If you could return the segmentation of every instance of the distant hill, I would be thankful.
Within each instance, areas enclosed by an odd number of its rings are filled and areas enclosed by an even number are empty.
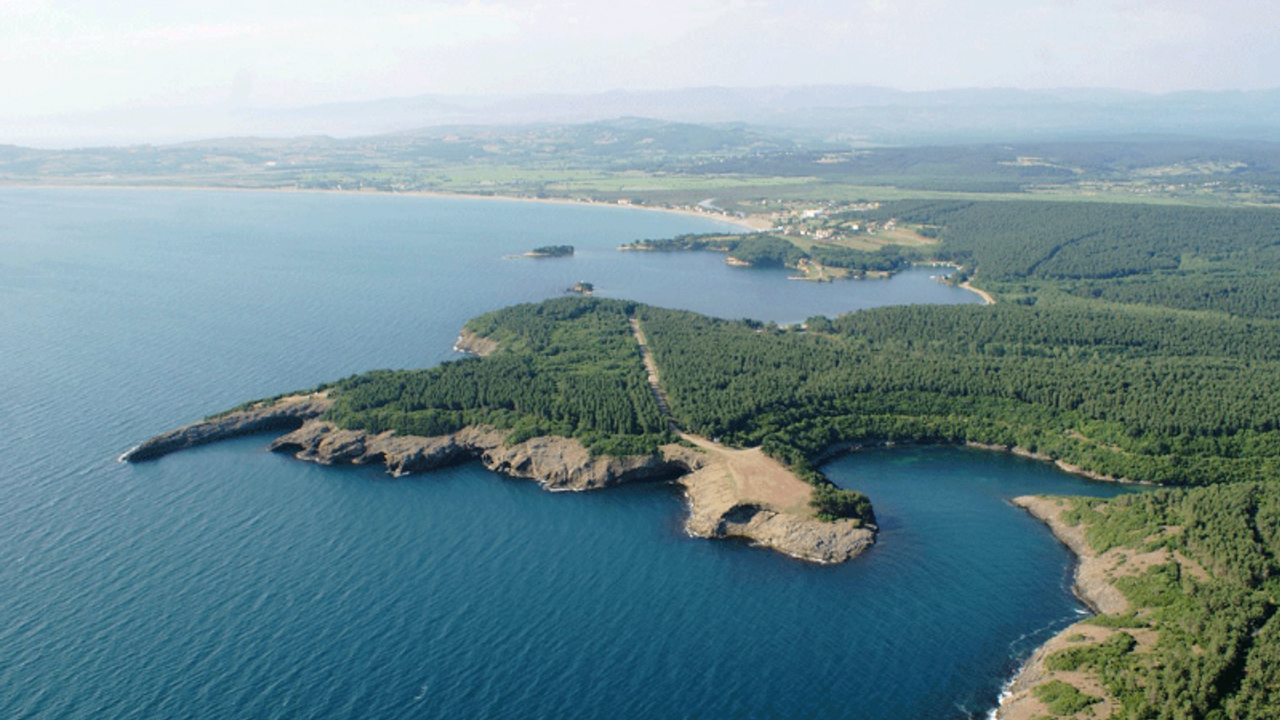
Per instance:
[[[79,116],[8,121],[0,129],[0,143],[58,147],[174,142],[207,137],[325,135],[351,137],[394,133],[441,125],[579,124],[617,117],[639,116],[684,123],[742,122],[823,137],[839,136],[870,144],[911,144],[1078,138],[1099,139],[1135,133],[1254,140],[1280,140],[1280,89],[1153,94],[1099,89],[1022,90],[1014,89],[983,89],[912,92],[865,86],[807,86],[803,87],[711,87],[645,91],[616,91],[583,95],[464,96],[430,95],[279,109],[241,107],[149,108]]]

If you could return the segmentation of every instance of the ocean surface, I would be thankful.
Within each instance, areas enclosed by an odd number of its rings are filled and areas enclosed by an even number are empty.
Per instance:
[[[121,452],[152,435],[242,402],[381,367],[421,367],[445,361],[465,319],[508,304],[554,297],[576,281],[592,281],[599,293],[717,315],[789,322],[883,304],[976,302],[976,295],[937,283],[922,269],[885,281],[816,284],[787,281],[785,271],[731,269],[715,254],[618,253],[615,246],[632,240],[725,229],[712,219],[606,207],[416,197],[192,191],[2,189],[0,193],[0,609],[0,717],[17,719],[230,718],[928,718],[984,717],[1025,654],[1083,611],[1069,591],[1071,558],[1040,524],[1007,502],[1019,493],[1117,493],[1022,458],[948,448],[893,449],[844,457],[826,468],[835,482],[870,494],[882,527],[879,544],[862,558],[838,567],[816,567],[738,542],[695,540],[682,533],[683,499],[669,484],[643,485],[589,493],[549,493],[471,465],[395,481],[374,468],[325,468],[268,453],[266,437],[245,438],[131,466],[116,461]],[[545,244],[574,244],[572,259],[503,259]]]

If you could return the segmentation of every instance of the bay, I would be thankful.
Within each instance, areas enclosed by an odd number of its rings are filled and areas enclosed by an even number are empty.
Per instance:
[[[740,544],[689,539],[682,531],[683,501],[668,485],[652,485],[581,494],[551,494],[470,465],[394,482],[375,469],[326,469],[267,453],[264,438],[247,438],[134,466],[115,462],[121,451],[152,434],[242,402],[380,367],[422,367],[450,359],[452,342],[465,319],[505,305],[554,297],[584,279],[602,294],[718,315],[790,322],[884,303],[977,301],[973,294],[937,283],[922,269],[883,282],[790,283],[782,271],[734,269],[713,254],[618,253],[615,246],[635,239],[725,229],[708,218],[594,206],[375,195],[190,191],[3,189],[0,194],[0,451],[9,463],[0,486],[0,716],[16,718],[242,718],[750,717],[945,718],[983,716],[1020,657],[1081,610],[1069,591],[1070,556],[1045,530],[1006,500],[1028,492],[1111,494],[1119,488],[1083,481],[1023,459],[955,449],[923,448],[863,453],[829,465],[832,479],[872,495],[883,529],[879,545],[865,557],[835,569],[811,566]],[[546,244],[575,244],[574,258],[536,260],[503,258]]]

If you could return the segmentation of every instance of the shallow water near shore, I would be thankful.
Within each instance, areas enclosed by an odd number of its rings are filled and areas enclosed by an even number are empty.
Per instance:
[[[187,191],[0,190],[0,425],[0,450],[8,460],[0,506],[0,715],[9,718],[205,718],[794,717],[911,718],[982,717],[1021,658],[1080,610],[1069,590],[1070,556],[1039,523],[1006,502],[1019,493],[1117,493],[1026,459],[960,448],[902,448],[849,455],[826,466],[833,480],[871,495],[883,529],[876,549],[843,567],[819,568],[736,542],[709,542],[684,536],[682,498],[667,484],[553,495],[471,465],[395,481],[373,468],[323,468],[267,453],[265,437],[246,438],[131,466],[114,461],[121,451],[153,434],[242,402],[380,367],[420,367],[446,360],[462,321],[510,303],[545,299],[584,279],[602,294],[731,317],[794,322],[815,315],[899,302],[977,302],[976,295],[934,282],[923,269],[890,280],[825,284],[788,282],[784,271],[730,269],[714,254],[618,253],[615,246],[635,239],[724,229],[712,220],[611,208],[434,198]],[[574,258],[503,260],[547,243],[576,245]]]

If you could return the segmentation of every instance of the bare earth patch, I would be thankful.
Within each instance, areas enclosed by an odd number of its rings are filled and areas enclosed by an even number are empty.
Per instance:
[[[812,489],[808,484],[796,476],[778,461],[765,455],[760,448],[744,449],[734,449],[723,446],[701,437],[682,433],[681,437],[705,451],[715,464],[722,464],[726,472],[722,473],[723,480],[731,485],[733,497],[740,504],[751,503],[803,514],[811,514],[808,504]]]
[[[639,320],[632,317],[631,323],[655,400],[669,427],[694,448],[678,444],[663,446],[662,453],[667,461],[683,465],[690,472],[677,480],[684,488],[691,512],[685,528],[690,534],[701,537],[740,537],[798,558],[820,563],[839,563],[856,556],[874,544],[876,530],[850,518],[827,523],[815,517],[809,503],[813,488],[779,462],[765,455],[760,448],[742,450],[729,448],[701,437],[679,432],[672,418],[668,399],[662,387],[659,372]]]

